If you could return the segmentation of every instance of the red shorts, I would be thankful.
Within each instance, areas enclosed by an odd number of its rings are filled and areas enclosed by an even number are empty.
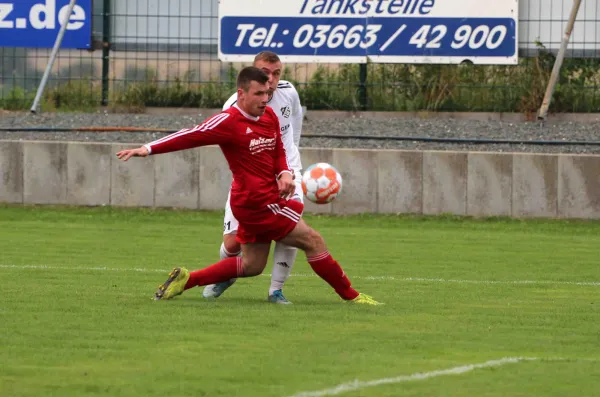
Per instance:
[[[293,230],[300,219],[303,212],[304,207],[303,203],[293,200],[286,200],[282,199],[278,202],[267,206],[262,209],[253,209],[241,208],[232,206],[232,211],[234,215],[239,222],[236,239],[240,244],[253,243],[267,243],[280,240],[286,236]]]

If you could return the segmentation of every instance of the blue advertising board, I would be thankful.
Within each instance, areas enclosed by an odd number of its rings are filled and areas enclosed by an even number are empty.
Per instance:
[[[0,0],[0,47],[52,48],[66,15],[68,11],[69,0],[22,0],[4,1]],[[61,48],[76,49],[87,49],[91,47],[92,17],[92,0],[78,0],[68,22]]]

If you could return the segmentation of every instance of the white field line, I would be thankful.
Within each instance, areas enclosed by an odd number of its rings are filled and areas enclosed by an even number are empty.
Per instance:
[[[501,359],[489,361],[482,363],[459,366],[443,370],[436,370],[428,372],[421,372],[390,378],[385,378],[369,381],[362,381],[356,380],[352,382],[344,383],[331,388],[315,391],[310,391],[300,392],[289,397],[315,397],[330,396],[382,385],[394,384],[421,380],[425,380],[436,377],[450,375],[459,375],[479,369],[486,368],[497,367],[509,364],[515,364],[524,361],[528,361],[539,360],[539,358],[517,357],[507,357]]]
[[[351,276],[351,279],[385,281],[410,282],[441,283],[474,284],[487,284],[492,285],[496,284],[511,285],[545,284],[558,285],[595,286],[600,286],[600,281],[581,281],[537,280],[473,280],[411,277],[377,276]],[[45,265],[41,264],[35,265],[24,265],[0,264],[0,269],[28,269],[51,270],[70,270],[93,271],[128,272],[136,272],[167,273],[172,269],[125,268],[72,266],[74,267],[65,266]],[[290,276],[300,278],[307,278],[318,277],[314,274],[307,274],[297,273]],[[272,276],[266,273],[262,276]]]
[[[9,269],[26,269],[49,270],[66,270],[97,271],[120,272],[158,272],[163,273],[168,272],[171,270],[159,269],[135,268],[119,268],[103,267],[67,266],[41,265],[22,265],[0,264],[0,268]]]

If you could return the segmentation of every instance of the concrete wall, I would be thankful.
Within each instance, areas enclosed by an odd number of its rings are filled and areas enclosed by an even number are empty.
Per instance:
[[[416,151],[329,149],[301,149],[304,167],[320,161],[333,163],[344,177],[343,193],[336,201],[328,205],[307,204],[306,212],[345,214],[368,212],[381,213],[449,214],[481,216],[600,218],[600,156],[472,152]],[[13,203],[172,207],[223,210],[232,177],[223,156],[216,146],[121,162],[116,159],[115,152],[132,145],[61,142],[26,142],[0,141],[0,202]]]

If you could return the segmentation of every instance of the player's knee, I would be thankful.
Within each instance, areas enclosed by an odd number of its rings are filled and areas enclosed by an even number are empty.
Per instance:
[[[228,254],[228,256],[236,256],[241,250],[241,245],[236,241],[236,237],[235,234],[229,234],[224,236],[223,241],[223,246],[226,251]]]
[[[323,238],[320,234],[320,233],[313,229],[311,229],[308,236],[308,248],[311,250],[317,250],[317,251],[326,249],[325,248],[325,243]]]
[[[252,258],[242,257],[242,261],[244,272],[244,276],[248,277],[257,276],[262,273],[266,266],[266,261],[259,260],[258,258]]]

